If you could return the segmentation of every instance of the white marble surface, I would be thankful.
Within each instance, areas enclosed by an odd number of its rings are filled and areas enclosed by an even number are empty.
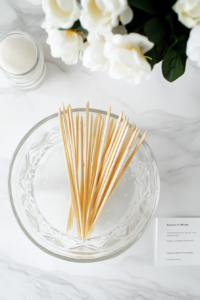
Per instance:
[[[101,262],[88,264],[80,264],[63,261],[48,255],[31,243],[18,226],[11,208],[7,186],[8,171],[13,152],[21,139],[32,126],[42,119],[56,112],[61,102],[70,102],[73,107],[84,107],[88,99],[91,107],[106,110],[111,104],[113,113],[119,114],[123,110],[129,117],[131,121],[135,121],[142,130],[149,129],[147,141],[154,152],[159,166],[161,181],[161,194],[155,217],[200,217],[200,211],[200,72],[188,64],[185,75],[174,83],[170,84],[162,78],[160,66],[156,67],[148,81],[137,86],[122,81],[118,82],[101,73],[91,73],[80,64],[72,67],[67,67],[58,59],[53,59],[50,54],[49,47],[45,44],[46,34],[40,27],[43,17],[42,9],[22,0],[0,0],[0,35],[15,29],[19,29],[27,31],[40,41],[44,48],[47,65],[47,75],[43,84],[36,90],[28,92],[19,91],[10,87],[4,79],[0,76],[0,142],[0,201],[1,205],[0,214],[0,299],[4,300],[39,299],[51,299],[55,300],[74,299],[97,299],[102,300],[121,299],[200,299],[200,266],[178,267],[158,267],[154,266],[155,240],[155,218],[140,240],[126,252],[113,259]]]

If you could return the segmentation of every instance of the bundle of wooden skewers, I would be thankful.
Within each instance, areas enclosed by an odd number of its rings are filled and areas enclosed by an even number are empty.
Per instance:
[[[77,229],[78,237],[82,239],[89,238],[108,199],[118,182],[130,163],[148,133],[144,133],[135,147],[133,147],[139,135],[140,131],[134,124],[129,125],[127,116],[123,118],[123,111],[114,125],[114,119],[110,119],[111,108],[109,108],[105,120],[105,127],[104,124],[104,118],[101,114],[96,114],[93,121],[93,114],[89,114],[89,103],[86,104],[85,135],[84,132],[84,126],[83,117],[79,118],[79,112],[76,113],[75,128],[72,111],[70,105],[67,106],[67,114],[63,103],[63,112],[59,108],[59,118],[62,141],[71,196],[68,214],[66,232],[72,228],[74,218],[75,220]]]

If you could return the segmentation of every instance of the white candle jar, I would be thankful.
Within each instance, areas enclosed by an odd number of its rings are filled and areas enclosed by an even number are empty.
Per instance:
[[[0,40],[0,69],[11,85],[17,88],[27,90],[36,88],[40,84],[44,78],[46,69],[45,64],[43,50],[40,44],[32,37],[28,34],[24,32],[20,31],[16,31],[8,33],[2,36]]]

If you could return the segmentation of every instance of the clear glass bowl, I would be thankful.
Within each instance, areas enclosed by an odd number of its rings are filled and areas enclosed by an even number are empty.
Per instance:
[[[21,141],[14,154],[10,168],[9,177],[9,188],[10,198],[13,210],[19,224],[30,240],[43,250],[52,255],[67,260],[79,262],[84,262],[97,261],[111,258],[121,253],[127,249],[141,237],[148,225],[156,208],[159,197],[160,183],[157,165],[151,149],[145,141],[143,143],[108,200],[90,238],[83,240],[78,239],[76,233],[75,229],[70,230],[66,235],[65,231],[67,214],[70,196],[59,127],[58,115],[55,114],[43,120],[33,127]],[[74,109],[73,114],[74,118],[77,111],[85,118],[85,109]],[[99,113],[105,117],[107,112],[90,109],[90,113]],[[115,121],[118,116],[111,114]]]

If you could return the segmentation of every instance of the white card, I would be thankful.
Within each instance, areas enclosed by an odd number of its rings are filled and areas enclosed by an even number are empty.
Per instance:
[[[157,241],[156,250],[157,248],[156,257],[156,265],[200,265],[200,218],[157,218]]]

